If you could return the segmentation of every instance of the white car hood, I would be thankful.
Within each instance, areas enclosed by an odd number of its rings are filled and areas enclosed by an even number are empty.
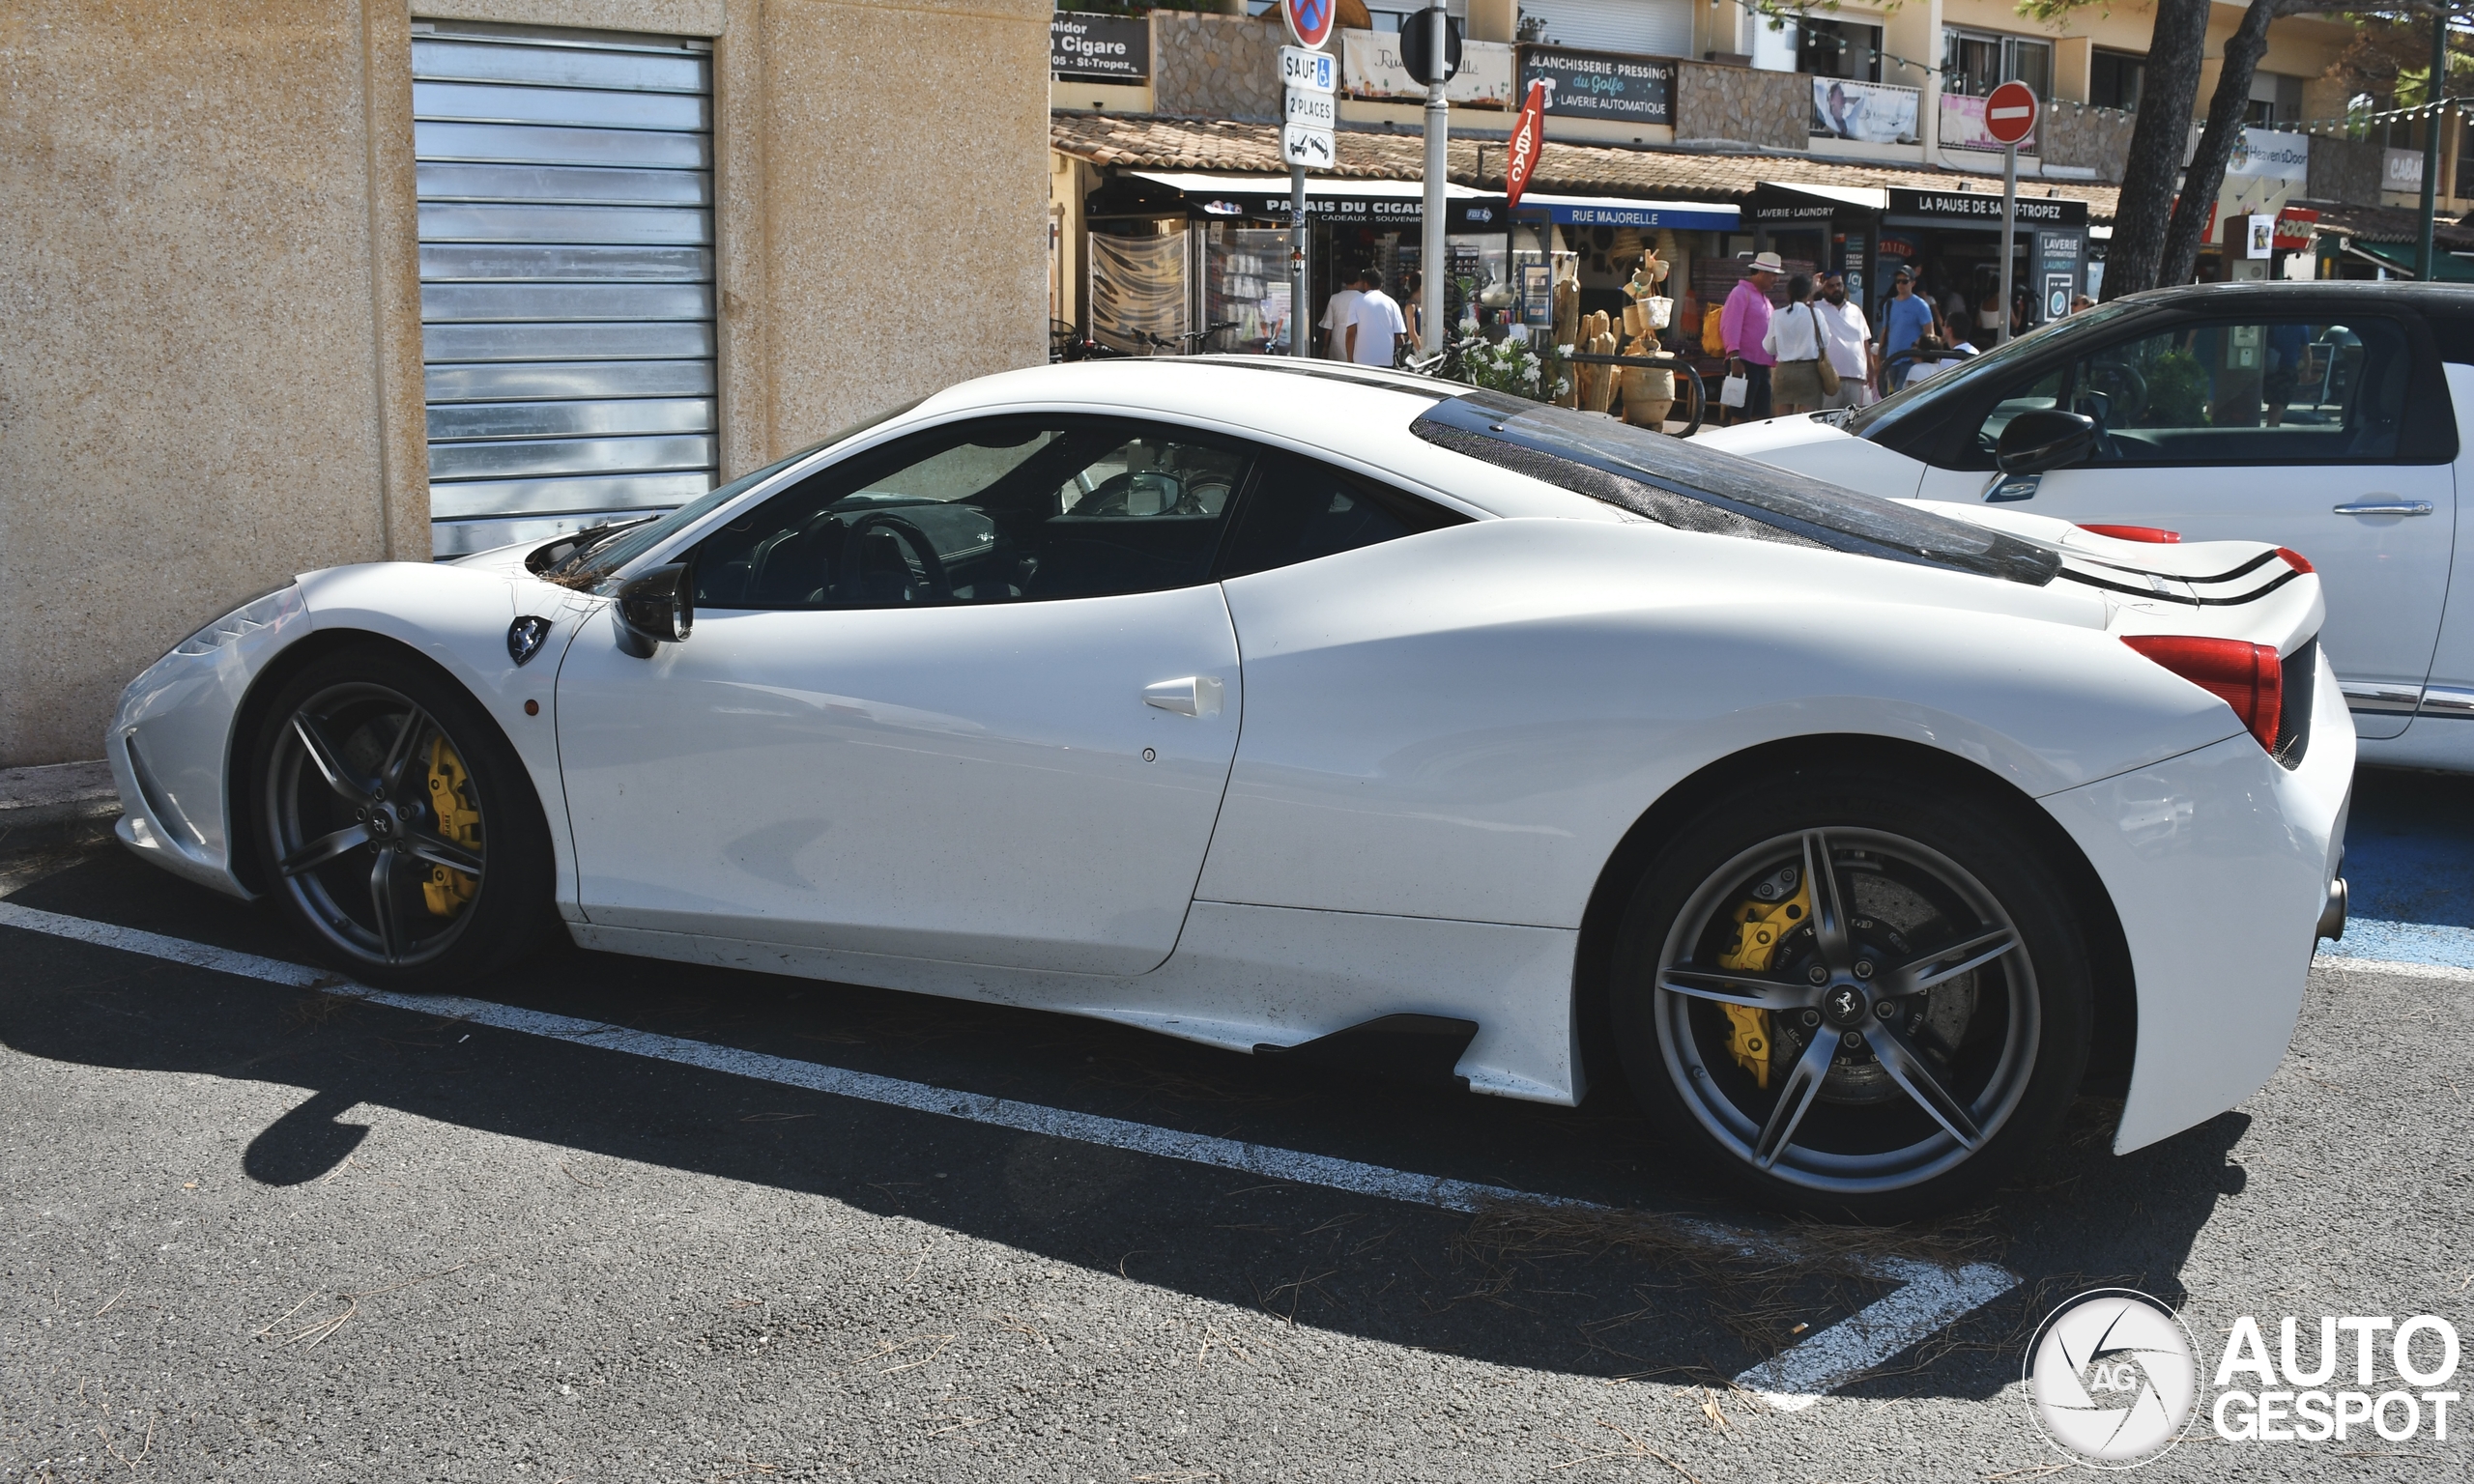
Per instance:
[[[1920,488],[1925,467],[1920,462],[1842,431],[1834,422],[1835,414],[1797,414],[1700,432],[1694,442],[1775,467],[1873,495],[1894,499],[1913,499]]]

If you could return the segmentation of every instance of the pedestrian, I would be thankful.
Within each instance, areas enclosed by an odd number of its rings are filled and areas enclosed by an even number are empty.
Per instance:
[[[1400,306],[1407,321],[1410,348],[1413,354],[1424,355],[1426,347],[1424,320],[1423,279],[1421,271],[1411,270],[1404,276],[1402,284],[1402,300]]]
[[[2073,314],[2094,307],[2095,301],[2090,296],[2082,293],[2074,296],[2070,301],[2069,312]]]
[[[1788,279],[1788,304],[1772,317],[1762,347],[1775,358],[1772,370],[1772,411],[1779,415],[1796,415],[1819,409],[1823,395],[1819,367],[1825,352],[1824,332],[1812,301],[1813,279],[1798,273]]]
[[[1324,335],[1324,358],[1348,360],[1347,330],[1358,300],[1362,298],[1361,284],[1363,270],[1353,270],[1343,271],[1340,289],[1330,298],[1318,325]]]
[[[1821,405],[1825,409],[1864,407],[1872,400],[1871,385],[1873,368],[1870,328],[1860,306],[1849,300],[1843,273],[1831,272],[1823,276],[1821,297],[1815,307],[1825,333],[1828,358],[1840,377],[1839,391],[1826,394]]]
[[[1347,358],[1359,364],[1388,367],[1397,364],[1400,350],[1408,340],[1407,324],[1398,304],[1383,291],[1381,271],[1368,267],[1358,277],[1359,298],[1351,307],[1347,330]]]
[[[1880,333],[1881,355],[1885,376],[1904,385],[1904,378],[1889,366],[1903,353],[1911,352],[1918,340],[1936,332],[1936,317],[1929,301],[1914,292],[1914,276],[1912,270],[1903,266],[1894,272],[1892,298],[1884,304]],[[1881,386],[1884,394],[1898,388],[1885,379]]]
[[[1744,404],[1738,412],[1736,421],[1756,421],[1771,416],[1771,370],[1776,358],[1763,347],[1773,312],[1769,296],[1785,267],[1775,251],[1764,251],[1752,258],[1748,273],[1732,288],[1723,307],[1720,326],[1730,377],[1740,375],[1746,380]]]

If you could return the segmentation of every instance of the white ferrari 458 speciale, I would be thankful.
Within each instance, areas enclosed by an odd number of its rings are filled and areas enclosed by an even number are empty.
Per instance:
[[[554,923],[587,948],[1089,1014],[1239,1050],[1395,1058],[1419,1047],[1476,1091],[1562,1104],[1618,1073],[1675,1141],[1767,1203],[1882,1218],[1949,1201],[2018,1170],[2089,1077],[2124,1093],[2114,1148],[2142,1147],[2231,1108],[2280,1063],[2317,937],[2343,930],[2340,856],[2355,740],[2324,657],[2320,584],[2302,557],[2257,543],[2138,544],[2031,515],[1867,497],[1597,416],[1395,373],[1233,357],[1089,363],[1007,372],[954,387],[656,516],[443,564],[377,563],[307,573],[188,638],[129,685],[107,737],[131,848],[232,897],[273,897],[338,968],[371,985],[446,988],[511,958]]]

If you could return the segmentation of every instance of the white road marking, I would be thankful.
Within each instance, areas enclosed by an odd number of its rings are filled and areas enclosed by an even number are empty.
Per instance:
[[[2402,977],[2436,980],[2474,985],[2474,970],[2452,965],[2390,959],[2362,958],[2323,954],[2315,958],[2314,968],[2345,972],[2373,973]]]
[[[250,979],[311,989],[425,1014],[975,1123],[1466,1213],[1502,1204],[1578,1211],[1612,1211],[1616,1208],[1002,1099],[468,998],[370,989],[321,969],[0,901],[0,925]],[[2018,1285],[2018,1275],[1989,1264],[1944,1268],[1908,1258],[1854,1263],[1860,1275],[1902,1285],[1886,1297],[1735,1378],[1780,1411],[1800,1411]],[[1684,1234],[1742,1256],[1792,1262],[1799,1259],[1792,1242],[1688,1217],[1671,1223]]]

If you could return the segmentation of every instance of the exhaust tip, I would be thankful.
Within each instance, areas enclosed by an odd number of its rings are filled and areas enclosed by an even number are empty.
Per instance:
[[[2317,939],[2341,940],[2347,921],[2348,898],[2347,886],[2343,877],[2330,880],[2325,900],[2316,925]]]

